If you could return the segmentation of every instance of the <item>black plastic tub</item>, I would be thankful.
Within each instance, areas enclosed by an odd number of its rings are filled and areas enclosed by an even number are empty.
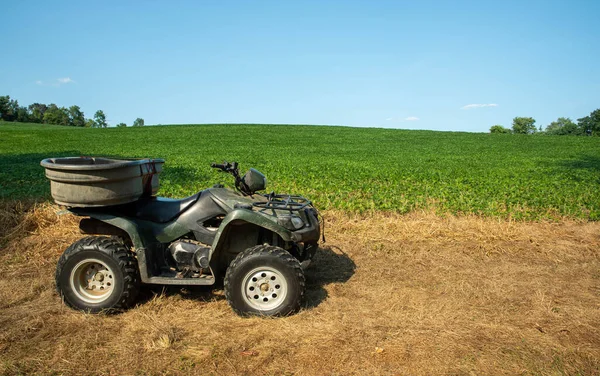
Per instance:
[[[148,197],[156,194],[159,187],[159,181],[158,174],[162,171],[163,159],[142,159],[128,160],[93,157],[67,157],[63,158],[49,158],[41,161],[41,166],[45,168],[46,177],[51,181],[51,194],[57,204],[73,207],[90,207],[116,205],[132,202],[144,197]]]

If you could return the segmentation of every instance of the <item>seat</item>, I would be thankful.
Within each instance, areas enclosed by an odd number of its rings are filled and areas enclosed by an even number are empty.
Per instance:
[[[187,209],[198,200],[202,192],[183,199],[172,199],[160,197],[154,197],[147,199],[143,199],[136,202],[135,215],[137,218],[157,223],[162,223],[169,222]]]

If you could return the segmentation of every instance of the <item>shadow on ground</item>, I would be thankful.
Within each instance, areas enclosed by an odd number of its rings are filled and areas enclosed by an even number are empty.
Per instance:
[[[569,169],[585,170],[595,172],[600,172],[600,157],[592,155],[583,155],[578,158],[579,159],[561,161],[559,164],[561,167]]]
[[[224,295],[217,289],[220,287],[208,286],[179,286],[157,285],[142,285],[141,291],[137,301],[137,304],[143,305],[157,296],[163,296],[167,297],[172,296],[178,296],[185,300],[192,300],[202,302],[206,302],[225,299]]]
[[[65,151],[50,151],[46,153],[11,154],[0,154],[0,199],[23,200],[30,200],[37,201],[50,199],[50,182],[45,178],[44,168],[39,165],[43,159],[57,157],[76,157],[84,155],[79,150],[67,150]],[[160,179],[165,181],[161,188],[161,192],[165,192],[167,196],[171,196],[173,192],[182,197],[197,193],[201,189],[209,187],[212,176],[192,167],[174,166],[170,164],[161,171]],[[136,159],[140,157],[111,154],[93,154],[97,157],[120,159]]]
[[[311,264],[305,272],[306,282],[306,286],[305,299],[303,307],[310,309],[316,307],[327,299],[328,295],[327,291],[324,287],[329,284],[334,283],[343,283],[349,280],[355,272],[355,264],[346,253],[337,247],[327,247],[325,248],[320,248],[315,255]],[[141,292],[138,301],[139,304],[145,304],[156,296],[178,296],[183,299],[205,302],[222,300],[225,299],[222,289],[222,283],[218,283],[214,286],[178,286],[144,285]]]
[[[344,251],[337,247],[333,246],[323,248],[319,248],[313,259],[312,263],[305,273],[307,282],[305,297],[305,308],[312,308],[316,307],[327,299],[328,295],[327,291],[324,287],[329,284],[346,282],[355,274],[356,265],[352,260]]]
[[[77,156],[80,152],[72,150],[73,151],[64,151],[57,155],[56,153],[6,154],[0,154],[0,195],[0,199],[22,199],[26,200],[37,199],[45,199],[49,197],[50,189],[49,181],[45,177],[44,168],[39,165],[42,159],[59,156]]]
[[[562,174],[567,176],[576,181],[580,181],[589,180],[589,174],[596,174],[600,173],[600,156],[583,154],[572,159],[553,161],[544,161],[540,163],[542,167],[547,168],[554,174]]]

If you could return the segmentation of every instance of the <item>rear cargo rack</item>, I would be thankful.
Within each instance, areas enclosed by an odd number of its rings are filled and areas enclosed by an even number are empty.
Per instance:
[[[269,200],[266,202],[257,202],[253,203],[253,206],[262,209],[261,212],[267,210],[280,210],[299,211],[312,204],[311,201],[301,196],[290,195],[284,194],[276,194],[272,193],[263,196]]]

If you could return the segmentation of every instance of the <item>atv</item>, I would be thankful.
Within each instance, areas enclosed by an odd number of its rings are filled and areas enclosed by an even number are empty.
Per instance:
[[[266,177],[254,168],[240,176],[237,162],[225,163],[210,166],[232,175],[235,181],[235,189],[230,189],[218,184],[181,200],[153,196],[143,197],[129,203],[105,206],[67,207],[68,211],[82,218],[79,224],[80,231],[91,236],[78,240],[65,250],[58,262],[55,276],[57,291],[65,303],[72,308],[93,313],[124,310],[134,305],[141,284],[153,284],[187,286],[210,285],[223,281],[225,297],[233,310],[240,315],[280,316],[294,313],[300,308],[305,288],[304,270],[310,262],[318,247],[321,223],[319,213],[308,199],[300,196],[275,194],[256,194],[266,188]]]

